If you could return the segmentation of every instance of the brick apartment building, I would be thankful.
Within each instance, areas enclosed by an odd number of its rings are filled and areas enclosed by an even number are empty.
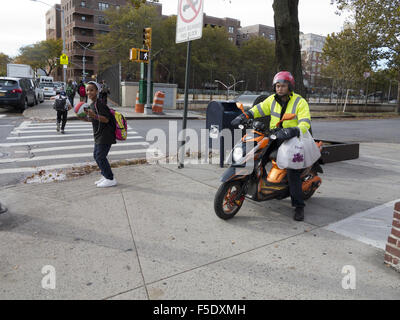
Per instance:
[[[101,34],[109,32],[109,28],[105,21],[104,11],[111,7],[120,8],[126,4],[126,0],[61,0],[61,5],[55,5],[64,10],[65,26],[65,30],[66,40],[65,38],[66,53],[69,58],[70,66],[67,70],[67,79],[79,80],[83,78],[83,73],[85,69],[86,78],[90,78],[93,75],[97,74],[97,56],[95,51],[90,50],[97,42],[97,36]],[[46,15],[46,18],[59,20],[57,24],[58,29],[55,33],[52,29],[52,24],[46,24],[46,33],[47,39],[54,38],[54,34],[58,38],[62,38],[61,31],[61,17],[60,12],[55,10],[53,6]],[[161,16],[162,8],[161,4],[154,4]]]
[[[243,27],[239,30],[236,43],[239,47],[243,43],[249,40],[253,37],[263,37],[271,41],[275,41],[275,28],[273,27],[268,26],[259,24],[255,24],[257,25],[254,25]]]
[[[229,35],[229,40],[234,43],[236,43],[236,39],[238,38],[240,27],[241,29],[240,21],[236,19],[230,18],[220,18],[209,16],[208,17],[205,13],[204,16],[203,21],[204,27],[208,26],[215,27],[221,27],[225,28]]]
[[[317,78],[321,76],[321,69],[324,64],[322,57],[323,47],[325,43],[326,37],[319,35],[310,33],[306,34],[300,33],[300,41],[302,58],[304,79],[307,81],[309,86],[313,86],[315,83]]]

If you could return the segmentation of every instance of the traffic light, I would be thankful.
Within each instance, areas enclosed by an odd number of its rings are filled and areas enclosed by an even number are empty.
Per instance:
[[[148,46],[146,47],[151,48],[152,38],[152,28],[144,28],[143,31],[143,45]]]
[[[138,50],[136,48],[132,48],[130,51],[130,60],[132,61],[136,61],[138,57]]]
[[[139,62],[148,63],[149,61],[149,52],[148,50],[140,49],[139,52],[138,60]]]

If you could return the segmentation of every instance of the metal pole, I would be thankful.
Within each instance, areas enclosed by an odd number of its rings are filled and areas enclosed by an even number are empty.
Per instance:
[[[151,48],[149,48],[148,55],[148,61],[147,80],[147,97],[146,101],[145,114],[151,114],[152,108],[151,103],[150,105],[151,95],[151,75],[152,77],[151,68],[151,62],[152,64],[151,57]]]
[[[85,69],[85,63],[86,59],[85,56],[85,52],[86,48],[85,47],[83,56],[82,60],[83,64],[82,79],[84,83],[85,81],[85,72],[86,74]]]
[[[191,48],[191,41],[189,41],[187,47],[186,73],[185,78],[184,102],[184,112],[183,116],[182,133],[184,133],[186,129],[187,125],[188,102],[188,94],[190,75],[190,70]],[[186,134],[184,134],[182,138],[180,152],[179,160],[179,164],[178,168],[180,169],[184,168],[185,145],[186,143]]]
[[[65,30],[64,11],[65,10],[61,9],[62,28],[62,32],[63,46],[63,54],[65,54],[65,40],[66,36],[65,35]],[[63,82],[66,83],[66,69],[63,64]]]

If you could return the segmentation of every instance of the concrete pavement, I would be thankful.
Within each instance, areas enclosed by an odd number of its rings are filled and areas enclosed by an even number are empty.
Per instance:
[[[224,222],[215,216],[213,201],[223,169],[213,165],[187,165],[180,171],[175,164],[153,164],[113,169],[119,185],[109,189],[97,189],[93,183],[100,176],[96,173],[69,181],[45,184],[12,186],[0,189],[0,201],[9,208],[8,212],[0,216],[0,299],[400,299],[400,274],[383,264],[384,250],[351,236],[331,231],[331,226],[340,221],[348,224],[347,231],[355,220],[343,220],[370,209],[379,217],[383,205],[399,198],[400,147],[396,144],[362,143],[360,150],[360,159],[325,165],[321,189],[307,203],[305,221],[300,223],[293,220],[289,199],[257,203],[248,200],[234,219]],[[347,273],[342,273],[344,266],[354,266],[356,273],[356,288],[346,290],[341,286]],[[56,278],[55,289],[43,289],[42,282],[47,270],[44,266],[54,266]]]

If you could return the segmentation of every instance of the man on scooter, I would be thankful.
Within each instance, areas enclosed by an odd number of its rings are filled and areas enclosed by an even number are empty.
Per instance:
[[[231,124],[236,127],[246,119],[246,116],[251,119],[269,116],[271,117],[270,124],[270,130],[274,130],[279,144],[284,141],[300,135],[300,130],[304,133],[311,128],[311,119],[309,106],[306,100],[294,92],[295,82],[294,78],[290,72],[282,71],[275,75],[273,82],[273,89],[275,93],[259,104],[255,106],[243,114],[234,119]],[[303,199],[301,175],[302,170],[287,169],[287,173],[292,204],[295,209],[294,219],[297,221],[304,221],[304,210],[305,204]],[[285,113],[288,114],[297,114],[294,119],[285,121],[277,127],[278,122],[280,121]]]

